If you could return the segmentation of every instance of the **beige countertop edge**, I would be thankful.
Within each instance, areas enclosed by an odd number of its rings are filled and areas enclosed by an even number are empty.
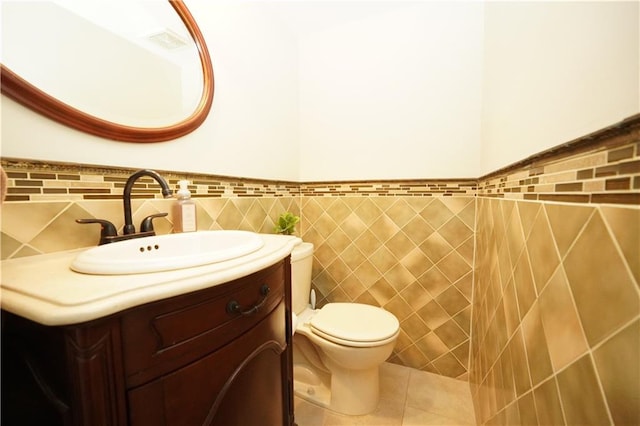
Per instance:
[[[278,262],[290,254],[293,248],[300,240],[294,237],[286,237],[264,234],[266,248],[253,255],[248,255],[246,261],[239,259],[227,262],[229,267],[220,264],[163,273],[148,274],[142,285],[137,284],[126,290],[115,290],[113,294],[91,300],[84,303],[67,304],[36,297],[28,291],[22,292],[15,289],[18,282],[11,282],[11,289],[4,285],[0,285],[0,306],[7,311],[44,325],[55,326],[77,324],[101,318],[143,304],[208,288],[231,281],[261,270]],[[3,262],[3,284],[6,268],[13,264],[23,267],[29,264],[37,265],[43,258],[55,257],[57,261],[51,262],[52,267],[66,270],[50,271],[51,276],[60,277],[56,280],[61,292],[65,291],[64,276],[73,277],[77,282],[77,275],[81,275],[88,283],[92,281],[104,283],[110,277],[101,276],[83,275],[72,271],[67,267],[79,252],[73,251],[66,254],[55,253],[17,259],[8,263]],[[24,274],[24,286],[30,286],[39,274],[39,280],[43,281],[42,272],[33,266],[34,275]],[[155,276],[159,282],[156,286],[148,280]],[[124,276],[113,276],[116,281]],[[29,290],[34,293],[34,289]]]

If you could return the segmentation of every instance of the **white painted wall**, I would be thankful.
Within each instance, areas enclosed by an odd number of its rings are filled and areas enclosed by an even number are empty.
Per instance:
[[[271,179],[297,180],[299,151],[297,136],[298,109],[297,40],[288,32],[279,28],[270,17],[259,15],[248,3],[196,1],[187,2],[203,33],[212,56],[215,79],[215,89],[213,109],[205,123],[193,133],[177,140],[153,144],[136,144],[115,142],[95,137],[63,127],[24,108],[4,96],[2,97],[1,154],[5,157],[141,168],[150,168]]]
[[[300,40],[300,143],[301,149],[300,174],[302,181],[377,179],[446,178],[475,177],[479,174],[480,136],[483,4],[479,2],[424,2],[416,3],[307,35]]]
[[[487,2],[485,9],[485,38],[482,131],[482,175],[541,151],[572,140],[613,124],[640,111],[640,61],[639,2],[582,2]]]
[[[127,125],[144,127],[161,125],[177,121],[191,114],[201,96],[184,111],[182,101],[182,70],[178,65],[127,39],[104,29],[68,10],[53,3],[28,1],[30,2],[4,2],[2,8],[2,63],[25,79],[59,100],[90,114]],[[77,45],[78,39],[91,48],[78,50]],[[201,83],[194,93],[200,94],[203,88]],[[197,58],[197,50],[193,47],[193,60]],[[92,79],[78,78],[93,75]],[[145,75],[142,80],[137,75]]]

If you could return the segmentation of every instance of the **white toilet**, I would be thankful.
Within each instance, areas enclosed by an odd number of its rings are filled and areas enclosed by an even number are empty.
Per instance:
[[[293,321],[293,343],[294,389],[296,395],[324,407],[343,414],[360,415],[373,411],[377,406],[379,398],[379,367],[392,353],[399,331],[399,322],[395,316],[382,308],[356,303],[330,303],[316,310],[309,303],[313,255],[313,243],[302,242],[295,247],[291,254]]]

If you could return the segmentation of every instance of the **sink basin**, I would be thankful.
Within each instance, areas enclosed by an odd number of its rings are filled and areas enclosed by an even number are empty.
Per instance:
[[[261,248],[264,243],[260,235],[252,232],[235,230],[215,230],[153,236],[122,241],[90,248],[77,256],[71,264],[71,269],[77,272],[98,275],[116,275],[146,273],[180,269],[222,262],[249,254]]]

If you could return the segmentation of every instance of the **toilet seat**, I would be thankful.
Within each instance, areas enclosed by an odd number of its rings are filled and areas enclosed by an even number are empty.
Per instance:
[[[310,328],[313,333],[329,341],[342,345],[354,347],[369,347],[382,345],[396,338],[399,331],[399,323],[396,317],[384,309],[369,305],[354,303],[329,303],[319,310],[309,321]]]

